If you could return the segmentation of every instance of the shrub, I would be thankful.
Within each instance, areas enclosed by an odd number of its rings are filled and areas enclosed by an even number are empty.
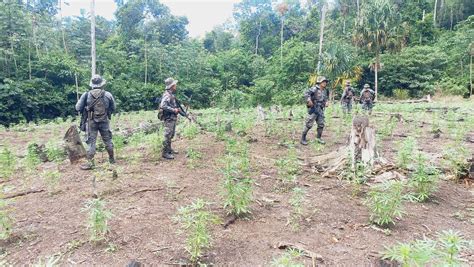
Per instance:
[[[9,149],[5,148],[0,152],[0,178],[2,178],[6,179],[12,175],[14,173],[16,166],[17,161],[15,156]]]
[[[405,100],[409,98],[409,91],[404,89],[399,89],[401,88],[393,90],[393,95],[395,99],[400,100]]]
[[[436,189],[438,184],[439,178],[439,172],[432,166],[427,162],[426,158],[423,154],[419,153],[416,158],[416,166],[414,171],[411,175],[409,182],[410,188],[414,190],[414,197],[416,201],[422,202],[428,199],[431,195]]]
[[[174,218],[181,224],[181,230],[186,233],[187,237],[185,248],[190,255],[190,261],[193,263],[197,263],[203,254],[204,249],[210,248],[211,244],[211,237],[209,229],[210,225],[219,223],[219,218],[209,211],[208,203],[201,199],[198,199],[188,206],[179,208],[177,217]]]
[[[386,249],[383,256],[385,259],[394,260],[400,263],[403,267],[414,266],[462,266],[462,261],[460,257],[461,252],[472,247],[472,242],[464,239],[460,233],[452,230],[448,230],[437,234],[437,240],[426,239],[420,240],[415,240],[408,243],[398,243],[398,244]]]
[[[303,255],[299,250],[295,249],[289,249],[285,251],[285,253],[278,258],[276,258],[273,260],[271,265],[275,267],[302,267],[305,265],[304,264],[297,262],[297,259]]]
[[[90,240],[94,241],[98,241],[104,239],[106,234],[109,230],[108,225],[108,220],[112,217],[112,213],[105,209],[105,201],[100,199],[92,199],[87,202],[83,210],[88,212],[87,227],[90,231]]]
[[[369,209],[370,215],[370,221],[377,224],[382,226],[390,224],[394,222],[395,217],[401,217],[403,213],[403,194],[404,184],[400,181],[387,181],[379,185],[373,186],[368,193],[367,200],[366,198],[365,203]]]
[[[401,143],[398,150],[397,165],[401,168],[408,168],[409,163],[411,163],[413,158],[413,154],[416,147],[416,139],[412,137],[408,137]]]

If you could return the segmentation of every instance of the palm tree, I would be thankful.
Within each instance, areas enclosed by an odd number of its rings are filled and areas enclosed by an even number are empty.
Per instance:
[[[377,99],[378,89],[378,71],[380,67],[380,53],[386,50],[393,50],[400,49],[404,44],[404,32],[401,30],[405,30],[399,22],[400,20],[399,13],[395,11],[393,6],[390,0],[369,0],[362,3],[360,16],[357,19],[356,26],[353,37],[353,40],[356,45],[367,50],[367,51],[375,54],[375,62],[374,66],[375,78],[375,99]]]
[[[95,17],[95,0],[92,0],[91,3],[91,10],[90,8],[91,16],[91,64],[91,77],[96,74],[96,52],[95,33],[96,22]]]
[[[284,20],[284,15],[287,13],[289,8],[287,3],[283,2],[277,6],[277,10],[280,14],[281,18],[281,22],[280,41],[280,61],[281,69],[283,66],[283,40]]]

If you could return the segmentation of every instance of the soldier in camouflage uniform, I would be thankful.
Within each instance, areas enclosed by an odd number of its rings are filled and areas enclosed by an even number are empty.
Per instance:
[[[355,93],[351,86],[350,82],[348,79],[346,82],[346,86],[343,93],[341,98],[341,102],[342,108],[344,113],[351,113],[353,100]]]
[[[97,136],[99,132],[104,143],[109,156],[109,162],[113,164],[115,162],[112,138],[112,134],[109,121],[113,112],[115,111],[115,101],[111,93],[104,90],[103,88],[107,81],[99,75],[94,75],[90,82],[91,91],[84,93],[78,101],[75,107],[77,111],[82,113],[86,112],[88,115],[86,127],[87,137],[86,143],[88,144],[87,157],[88,163],[80,167],[84,170],[91,170],[94,166],[94,157],[96,150],[96,144]]]
[[[329,92],[326,88],[329,82],[330,81],[323,76],[319,76],[317,79],[316,86],[311,87],[305,94],[305,99],[307,103],[308,111],[308,116],[306,120],[301,139],[300,143],[303,145],[308,145],[306,137],[308,132],[313,126],[316,121],[317,125],[317,142],[324,144],[325,142],[321,139],[324,126],[324,110],[327,106],[327,102],[329,97]]]
[[[178,114],[181,114],[180,110],[177,104],[175,94],[176,93],[178,80],[174,80],[173,78],[166,78],[165,83],[166,89],[163,95],[161,100],[160,107],[163,111],[164,129],[164,139],[163,146],[162,157],[166,159],[174,159],[174,154],[178,153],[174,150],[173,150],[171,146],[172,140],[175,134],[177,119]]]
[[[369,84],[365,84],[362,91],[361,92],[360,98],[360,102],[362,105],[362,109],[368,111],[369,114],[371,114],[373,106],[374,96],[375,98],[375,92],[371,89],[370,88]]]

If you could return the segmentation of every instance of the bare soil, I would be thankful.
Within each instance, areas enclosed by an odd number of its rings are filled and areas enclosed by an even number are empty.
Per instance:
[[[119,155],[117,166],[118,178],[114,180],[105,163],[107,154],[99,152],[96,156],[98,166],[96,171],[83,171],[65,161],[57,165],[62,175],[60,184],[54,192],[47,190],[40,175],[45,169],[56,168],[54,163],[42,163],[33,174],[27,175],[20,173],[3,183],[5,195],[35,189],[45,189],[44,192],[29,194],[11,200],[11,214],[14,219],[13,235],[5,241],[0,241],[0,252],[4,254],[7,264],[18,265],[37,263],[38,259],[61,254],[61,264],[102,265],[124,266],[133,259],[148,265],[173,265],[186,263],[185,237],[177,233],[179,226],[173,219],[178,208],[189,204],[198,197],[212,202],[212,210],[225,220],[226,214],[222,207],[220,161],[225,143],[217,140],[212,134],[203,132],[192,141],[177,136],[173,146],[181,152],[174,161],[165,161],[151,154],[149,149],[126,147]],[[362,186],[361,193],[356,194],[353,184],[346,180],[322,178],[308,170],[302,171],[297,183],[305,189],[304,219],[299,230],[293,232],[287,224],[291,209],[289,201],[291,193],[280,188],[274,161],[286,155],[287,149],[276,136],[266,137],[262,126],[258,126],[246,137],[251,136],[250,150],[253,177],[255,181],[251,216],[238,219],[226,229],[220,224],[212,228],[213,242],[202,262],[219,266],[267,266],[284,251],[275,248],[279,242],[293,243],[322,256],[315,264],[321,266],[380,266],[380,252],[387,246],[424,237],[434,237],[437,232],[449,229],[460,231],[466,239],[474,240],[474,225],[468,211],[474,204],[472,184],[449,180],[442,180],[435,195],[427,203],[407,203],[405,207],[406,214],[385,232],[369,223],[369,214],[363,203],[366,186]],[[92,198],[92,175],[98,176],[97,191],[114,215],[109,222],[110,231],[106,240],[98,243],[91,242],[85,225],[87,213],[82,210],[86,201]],[[383,156],[393,161],[396,155],[395,142],[404,138],[395,135],[406,133],[406,126],[401,123],[395,128],[394,137],[383,140],[380,147]],[[3,144],[16,148],[19,155],[25,149],[28,137],[18,132],[4,130],[0,135]],[[447,141],[447,137],[435,138],[424,129],[418,141],[424,151],[436,154]],[[336,149],[344,144],[329,126],[324,135],[328,143],[319,154]],[[190,145],[194,145],[203,155],[194,169],[189,166],[184,151]],[[304,147],[297,145],[298,157],[303,158],[317,154],[312,146]],[[300,119],[289,126],[295,128],[286,135],[291,140],[298,139],[302,123]],[[61,130],[51,134],[41,133],[40,139],[61,138]],[[473,251],[462,257],[474,266]],[[308,267],[314,263],[308,258],[299,258]],[[474,151],[473,143],[464,142],[470,151]],[[314,139],[314,128],[309,139]],[[131,155],[140,157],[131,160]]]

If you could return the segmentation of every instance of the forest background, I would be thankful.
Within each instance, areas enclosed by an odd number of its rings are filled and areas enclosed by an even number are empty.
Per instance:
[[[244,0],[234,6],[233,21],[217,27],[202,38],[190,38],[186,29],[187,17],[173,15],[168,7],[157,0],[115,0],[117,7],[114,20],[96,17],[97,72],[108,81],[107,88],[116,98],[119,112],[155,109],[156,99],[164,90],[163,80],[169,76],[179,79],[179,97],[194,108],[217,106],[229,109],[257,105],[293,105],[301,102],[303,92],[314,83],[319,72],[332,80],[330,86],[336,98],[342,93],[342,82],[349,78],[359,90],[365,82],[377,87],[380,96],[400,98],[417,97],[427,94],[458,95],[469,96],[472,79],[472,57],[474,53],[474,0],[370,0],[298,1]],[[79,95],[87,91],[91,72],[91,23],[88,11],[83,11],[78,17],[63,17],[61,8],[68,0],[1,0],[0,8],[0,124],[8,126],[13,123],[36,121],[76,115],[74,105]]]

